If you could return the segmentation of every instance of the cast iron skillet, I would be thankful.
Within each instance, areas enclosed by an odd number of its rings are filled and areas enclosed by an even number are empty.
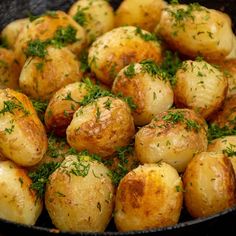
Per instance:
[[[91,235],[95,236],[96,235],[102,236],[113,235],[121,236],[126,235],[159,235],[163,236],[168,235],[168,236],[189,235],[213,235],[218,234],[236,235],[236,207],[225,210],[225,211],[206,218],[201,218],[193,220],[183,208],[181,215],[179,224],[169,227],[140,231],[132,231],[127,233],[115,232],[114,222],[112,220],[105,233],[76,233],[60,232],[54,228],[46,211],[41,215],[36,224],[36,226],[27,226],[22,224],[14,223],[4,220],[0,220],[0,236],[11,236],[16,234],[26,236],[39,236],[56,235],[63,236],[82,235],[86,236]],[[47,10],[54,10],[58,9],[67,10],[75,0],[4,0],[0,0],[0,29],[13,20],[27,16],[29,12],[33,14],[40,14]],[[211,8],[219,9],[228,13],[231,17],[234,23],[234,31],[236,24],[236,0],[199,0],[198,2],[201,4]],[[121,0],[110,0],[110,1],[114,8],[117,8]],[[179,2],[197,2],[194,0],[183,0]]]

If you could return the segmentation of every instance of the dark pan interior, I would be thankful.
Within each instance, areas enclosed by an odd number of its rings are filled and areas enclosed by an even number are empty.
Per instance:
[[[183,209],[180,220],[180,223],[171,227],[142,231],[137,231],[126,233],[115,232],[114,222],[112,220],[105,233],[74,233],[60,232],[54,229],[50,219],[45,210],[36,223],[36,226],[27,226],[10,222],[5,220],[0,220],[0,236],[10,236],[18,234],[18,235],[31,236],[62,235],[105,235],[163,235],[173,236],[184,235],[214,235],[218,233],[226,233],[229,235],[236,235],[236,206],[223,212],[207,218],[193,220],[185,210]],[[8,23],[16,19],[24,17],[30,13],[35,15],[40,14],[47,10],[55,10],[59,9],[66,10],[70,7],[75,0],[4,0],[0,0],[0,30]],[[235,32],[236,20],[236,0],[202,0],[196,1],[192,0],[182,0],[181,3],[199,2],[201,4],[211,8],[219,9],[228,13],[233,21],[233,27]],[[110,0],[113,7],[117,8],[121,1],[119,0]]]

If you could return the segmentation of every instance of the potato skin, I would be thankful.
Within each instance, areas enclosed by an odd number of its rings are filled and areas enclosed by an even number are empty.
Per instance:
[[[208,146],[207,151],[212,152],[217,152],[224,153],[229,159],[230,160],[234,170],[234,171],[236,175],[236,154],[235,156],[236,150],[236,136],[234,135],[230,136],[227,136],[220,138],[212,140]]]
[[[188,211],[192,217],[204,217],[209,216],[222,211],[235,205],[236,201],[236,184],[235,175],[230,161],[224,154],[212,152],[203,152],[196,155],[188,165],[183,177],[184,188],[185,190],[184,197],[185,205]]]
[[[111,155],[115,152],[117,147],[127,146],[130,142],[135,133],[135,129],[130,109],[127,104],[123,101],[117,98],[107,97],[103,97],[98,99],[94,102],[80,108],[75,112],[72,120],[66,131],[67,135],[67,140],[69,145],[77,149],[78,151],[87,150],[91,153],[97,154],[103,157]]]
[[[66,129],[70,123],[73,117],[74,112],[80,107],[79,103],[88,92],[88,89],[86,89],[86,85],[84,83],[80,82],[74,82],[76,83],[69,84],[66,86],[57,91],[50,100],[45,113],[45,122],[47,129],[47,130],[52,131],[57,135],[61,136],[65,136],[66,130]]]
[[[162,51],[160,43],[153,38],[153,40],[146,40],[140,35],[144,35],[152,37],[150,33],[141,29],[140,33],[135,26],[125,26],[123,27],[119,27],[112,30],[99,37],[91,46],[89,50],[88,61],[92,71],[96,74],[97,78],[103,83],[111,86],[118,72],[124,67],[129,64],[133,62],[139,62],[145,59],[152,59],[155,63],[160,63],[162,59]]]
[[[64,27],[71,26],[77,30],[76,38],[80,40],[66,46],[69,49],[74,53],[78,55],[81,51],[87,44],[85,32],[83,28],[79,25],[68,15],[64,12],[60,11],[56,11],[52,15],[46,14],[29,23],[20,33],[17,39],[15,46],[15,50],[16,56],[22,68],[25,62],[26,58],[25,51],[28,45],[28,42],[32,40],[38,39],[42,41],[53,38],[55,33],[59,28]]]
[[[21,70],[21,69],[17,61],[13,52],[7,49],[1,48],[0,49],[0,89],[7,88],[18,89],[19,87],[18,82]]]
[[[60,167],[51,175],[46,188],[45,199],[46,207],[54,225],[61,230],[83,232],[103,232],[111,219],[113,209],[114,197],[114,189],[110,177],[107,176],[108,170],[103,164],[96,161],[89,160],[89,157],[82,157],[83,160],[78,161],[77,156],[67,156],[65,160]],[[86,176],[77,176],[71,173],[76,163],[82,167],[82,165],[87,167],[88,171]]]
[[[193,58],[197,57],[198,55],[202,55],[207,60],[220,60],[228,55],[233,48],[234,35],[231,28],[231,21],[229,16],[219,11],[192,4],[188,5],[178,4],[170,4],[162,12],[160,21],[155,31],[165,40],[172,49],[177,50],[183,54]],[[178,18],[178,11],[182,11],[184,16],[182,18]]]
[[[162,160],[176,168],[178,172],[183,172],[189,162],[195,154],[206,150],[208,141],[207,142],[206,126],[205,122],[198,114],[191,110],[187,109],[171,109],[166,112],[158,114],[151,122],[151,123],[139,129],[135,136],[135,150],[138,160],[142,163],[156,163]],[[177,120],[175,121],[176,116]]]
[[[23,92],[35,99],[44,101],[50,99],[57,90],[68,84],[81,80],[83,74],[80,68],[80,63],[72,52],[66,48],[61,48],[61,49],[50,47],[48,50],[48,55],[42,59],[37,57],[33,57],[28,58],[21,72],[19,80],[19,85]]]
[[[121,26],[128,25],[138,26],[143,29],[152,32],[155,28],[158,23],[159,23],[162,9],[166,6],[165,2],[161,0],[124,0],[120,5],[116,11],[115,18],[115,26],[117,27]]]
[[[40,199],[37,199],[36,193],[30,188],[32,181],[28,176],[26,171],[22,168],[18,167],[17,165],[10,161],[4,161],[0,163],[0,218],[8,220],[19,223],[30,225],[34,225],[37,219],[41,213],[43,205]]]
[[[5,39],[9,48],[14,49],[15,47],[15,43],[19,34],[23,29],[30,21],[29,22],[29,18],[25,18],[23,19],[19,19],[11,22],[3,29],[1,33],[1,37]]]
[[[146,229],[163,227],[173,225],[177,223],[180,215],[182,204],[183,195],[182,191],[177,191],[178,189],[182,189],[182,182],[176,170],[166,163],[163,162],[158,164],[148,164],[142,165],[130,172],[122,179],[118,187],[116,196],[115,207],[115,214],[114,218],[117,229],[121,231],[142,230]]]
[[[213,123],[219,126],[220,127],[228,126],[230,128],[234,128],[235,125],[234,120],[236,118],[236,114],[235,109],[236,111],[236,95],[233,95],[225,100],[220,110],[213,115],[210,120],[210,123]]]
[[[221,106],[226,96],[228,87],[228,82],[226,77],[224,77],[223,73],[208,63],[204,61],[193,61],[189,60],[184,62],[181,68],[177,70],[176,77],[176,83],[174,89],[174,102],[176,106],[180,108],[185,107],[193,109],[201,114],[205,119],[209,119],[212,114],[218,110]]]
[[[134,76],[130,77],[126,77],[125,73],[132,64],[124,68],[120,71],[116,77],[111,90],[115,93],[121,93],[127,97],[132,97],[133,101],[137,107],[132,113],[134,120],[135,125],[141,126],[149,123],[156,114],[163,112],[167,110],[172,106],[174,97],[172,88],[169,82],[164,80],[161,76],[152,75],[146,71],[143,71],[143,65],[136,63],[132,65],[134,65]]]
[[[4,90],[0,90],[0,131],[0,151],[4,156],[18,164],[22,166],[31,166],[37,164],[43,157],[46,151],[47,147],[47,136],[43,125],[39,119],[36,112],[33,107],[28,97],[23,94],[10,89],[6,89]]]
[[[76,15],[79,10],[80,14],[84,15],[85,21],[79,22],[81,21],[78,22],[85,30],[87,34],[88,41],[89,45],[91,43],[99,36],[110,30],[112,30],[114,26],[114,13],[112,8],[109,3],[105,0],[79,0],[74,3],[71,7],[68,14],[76,20]]]

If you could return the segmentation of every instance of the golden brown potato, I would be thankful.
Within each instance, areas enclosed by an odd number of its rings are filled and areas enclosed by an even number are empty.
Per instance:
[[[215,124],[219,126],[220,127],[228,126],[230,128],[234,128],[235,124],[236,112],[236,95],[233,95],[225,100],[223,105],[219,111],[211,118],[210,122]]]
[[[81,80],[83,74],[80,68],[80,63],[72,52],[66,48],[61,48],[61,49],[50,47],[48,50],[48,54],[45,58],[33,57],[28,58],[21,72],[19,80],[19,84],[22,91],[31,97],[42,101],[50,99],[57,90],[68,84]]]
[[[140,0],[124,0],[116,11],[115,18],[115,25],[116,27],[120,26],[129,25],[138,26],[145,30],[152,32],[155,28],[158,23],[159,23],[162,9],[166,6],[166,3],[162,0],[144,0],[146,1]]]
[[[163,162],[158,164],[148,164],[142,165],[130,172],[122,179],[118,187],[115,204],[115,222],[116,226],[119,231],[142,230],[153,228],[163,227],[173,225],[178,222],[181,210],[183,197],[182,188],[182,182],[180,177],[175,169],[166,163]]]
[[[1,188],[0,193],[0,218],[8,220],[19,223],[30,225],[34,225],[42,210],[42,203],[40,199],[37,199],[36,193],[30,188],[32,182],[24,169],[19,167],[11,161],[4,161],[0,163],[0,184]]]
[[[16,56],[22,67],[26,60],[26,56],[31,53],[32,55],[32,50],[28,50],[33,43],[34,48],[34,52],[38,53],[44,51],[44,54],[46,49],[43,50],[43,47],[45,47],[49,44],[49,40],[55,40],[50,43],[57,47],[67,46],[69,49],[76,54],[79,54],[86,45],[86,38],[84,29],[73,20],[70,16],[61,11],[49,12],[29,23],[20,33],[17,39],[15,46],[15,50]],[[46,42],[47,40],[47,45],[41,45]]]
[[[219,66],[219,67],[223,72],[225,76],[228,80],[228,86],[227,97],[231,97],[231,96],[236,94],[236,59],[232,59],[230,60],[225,60],[220,62],[216,62]]]
[[[117,75],[112,87],[112,91],[117,94],[117,93],[121,93],[127,97],[132,97],[133,101],[137,107],[132,113],[134,120],[135,125],[141,126],[149,123],[156,114],[163,112],[167,110],[172,106],[174,97],[172,88],[168,80],[161,75],[150,70],[150,65],[157,69],[158,69],[157,65],[151,61],[145,61],[140,64],[139,63],[131,64],[122,69]]]
[[[133,62],[139,62],[145,59],[152,59],[156,63],[160,63],[162,59],[162,50],[159,42],[157,41],[155,36],[148,32],[136,27],[132,26],[122,27],[116,28],[106,33],[97,39],[92,45],[89,50],[88,61],[91,68],[92,72],[94,72],[99,80],[104,83],[111,86],[118,72],[124,67],[129,64]]]
[[[31,166],[37,164],[43,157],[46,151],[47,147],[47,138],[45,130],[43,125],[39,119],[36,112],[33,107],[29,99],[23,94],[10,89],[1,89],[0,92],[0,151],[3,155],[9,159],[22,166]]]
[[[177,70],[176,77],[176,83],[174,89],[174,101],[176,106],[185,108],[186,107],[193,109],[201,114],[205,119],[208,118],[216,111],[220,108],[226,96],[228,87],[228,83],[227,79],[221,71],[204,61],[193,61],[189,60],[184,62],[181,68]]]
[[[84,232],[103,232],[111,219],[113,209],[114,189],[110,178],[108,175],[108,169],[101,163],[90,160],[88,156],[84,156],[80,157],[76,156],[67,156],[65,160],[59,168],[50,176],[45,195],[45,201],[46,207],[54,225],[60,230]]]
[[[236,173],[236,136],[224,136],[226,137],[219,138],[211,141],[209,145],[208,146],[207,151],[212,152],[219,152],[223,153],[228,157],[231,162],[234,169],[235,175]]]
[[[86,84],[81,82],[75,82],[64,87],[57,91],[50,100],[45,113],[45,123],[48,130],[51,131],[60,136],[64,136],[66,132],[66,129],[70,123],[73,117],[74,112],[80,107],[80,102],[88,92],[89,88],[86,88]]]
[[[220,60],[228,55],[233,48],[234,35],[231,28],[231,21],[228,15],[216,10],[206,8],[196,3],[194,4],[185,5],[179,4],[173,4],[169,5],[162,11],[160,21],[155,31],[174,49],[192,58],[201,55],[208,60]]]
[[[67,140],[71,147],[75,147],[78,151],[87,150],[91,153],[97,154],[103,157],[111,155],[116,151],[116,148],[128,145],[133,137],[135,133],[135,129],[130,109],[127,104],[123,101],[117,98],[107,97],[102,97],[91,103],[88,104],[88,105],[81,107],[75,112],[72,120],[66,131],[67,135]]]
[[[69,11],[69,15],[79,24],[84,28],[87,34],[89,44],[90,43],[91,43],[99,36],[103,34],[108,31],[112,30],[114,26],[114,13],[112,8],[108,2],[109,1],[103,0],[79,0],[73,4]]]
[[[9,88],[16,89],[20,86],[18,86],[18,82],[20,74],[21,69],[17,61],[13,52],[7,49],[1,48],[0,49],[0,89],[5,88]]]
[[[23,19],[19,19],[11,22],[3,29],[1,33],[1,37],[7,42],[7,46],[12,49],[16,48],[15,47],[15,43],[19,34],[23,29],[30,21],[29,22],[29,18],[25,18]]]
[[[224,154],[212,152],[202,152],[194,157],[187,167],[183,177],[184,188],[185,190],[184,196],[185,204],[189,213],[194,217],[203,217],[215,214],[222,211],[235,205],[236,201],[236,183],[235,176],[232,165],[228,158]]]
[[[184,171],[188,163],[196,153],[199,153],[206,150],[208,142],[207,140],[206,127],[205,121],[196,113],[192,110],[186,109],[171,109],[166,112],[158,114],[151,122],[151,123],[143,127],[136,133],[135,140],[135,150],[137,157],[141,163],[155,163],[162,160],[168,163],[174,167],[180,172]]]

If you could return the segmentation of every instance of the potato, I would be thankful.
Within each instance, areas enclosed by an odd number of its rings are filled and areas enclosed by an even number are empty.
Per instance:
[[[62,164],[50,177],[46,188],[45,199],[46,208],[51,218],[54,225],[60,230],[84,232],[103,232],[111,219],[113,209],[114,189],[110,178],[108,175],[108,169],[103,164],[96,161],[89,160],[89,157],[85,156],[79,157],[70,155],[66,157],[65,161]]]
[[[86,45],[86,38],[84,29],[73,20],[70,16],[65,13],[61,11],[57,11],[53,12],[49,12],[29,23],[20,33],[17,39],[15,46],[15,50],[16,56],[22,68],[26,60],[26,55],[27,57],[30,51],[32,55],[32,47],[33,45],[34,52],[42,56],[42,53],[46,53],[45,48],[48,44],[53,44],[55,47],[59,48],[65,46],[73,52],[78,55],[81,51]],[[50,43],[49,40],[53,40]]]
[[[90,43],[91,43],[99,36],[103,34],[108,31],[112,30],[114,26],[114,13],[112,8],[109,3],[105,0],[79,0],[72,5],[69,11],[69,15],[79,24],[84,28],[87,34],[89,44]]]
[[[231,97],[231,96],[236,94],[236,59],[233,59],[229,60],[225,60],[220,62],[216,62],[219,66],[219,67],[223,72],[225,77],[227,77],[228,81],[228,86],[227,97]]]
[[[233,47],[231,51],[227,56],[225,59],[229,60],[232,59],[236,59],[236,36],[234,35],[233,43]]]
[[[209,123],[212,123],[219,126],[220,127],[228,126],[229,128],[233,128],[235,127],[236,111],[236,95],[233,95],[225,100],[223,105],[219,111],[213,115]]]
[[[217,152],[224,153],[229,159],[234,169],[235,175],[236,173],[236,136],[225,136],[211,141],[209,145],[208,146],[207,151],[212,152]]]
[[[208,142],[207,139],[206,126],[205,122],[198,114],[191,110],[187,109],[172,109],[159,114],[151,121],[151,123],[143,127],[136,133],[135,140],[135,150],[138,160],[142,163],[156,163],[162,160],[176,168],[180,172],[184,171],[188,163],[196,153],[206,151]]]
[[[165,40],[172,49],[177,50],[183,54],[193,58],[201,54],[206,60],[220,60],[230,54],[233,48],[234,36],[231,26],[231,21],[228,15],[216,10],[206,8],[196,3],[194,4],[185,5],[179,4],[172,4],[163,9],[160,20],[155,31],[159,35]]]
[[[206,119],[210,117],[213,113],[219,109],[223,102],[226,96],[228,87],[228,83],[226,78],[221,71],[204,61],[193,61],[189,60],[184,62],[181,68],[177,70],[176,77],[176,83],[174,89],[174,102],[176,106],[181,108],[185,107],[193,109],[198,112]]]
[[[43,206],[41,200],[37,198],[36,194],[30,187],[32,182],[24,169],[19,167],[11,161],[4,161],[0,163],[0,184],[1,188],[0,193],[0,218],[3,219],[9,220],[14,222],[19,223],[30,225],[34,225],[37,219],[41,213]]]
[[[1,48],[0,49],[0,89],[7,88],[18,89],[18,82],[21,69],[17,61],[13,52],[7,49]]]
[[[28,58],[22,70],[20,75],[19,82],[20,87],[24,93],[32,97],[32,98],[44,101],[50,99],[57,90],[68,84],[78,81],[82,79],[83,74],[80,67],[80,63],[72,52],[66,48],[61,48],[61,49],[50,47],[48,50],[48,54],[45,58],[33,57]]]
[[[1,89],[0,94],[0,151],[4,156],[18,164],[22,166],[31,166],[37,164],[43,157],[46,151],[47,147],[47,138],[45,130],[43,125],[39,119],[36,112],[33,107],[29,99],[23,94],[10,89]]]
[[[66,132],[66,129],[70,123],[73,117],[74,112],[80,107],[79,103],[84,97],[88,92],[89,89],[87,88],[85,83],[79,82],[74,82],[76,83],[69,84],[66,86],[57,91],[50,100],[45,113],[45,123],[48,130],[51,131],[60,136],[64,136]]]
[[[116,226],[119,231],[144,230],[148,229],[168,226],[176,224],[178,222],[181,210],[183,197],[182,188],[182,182],[176,170],[166,163],[163,162],[158,164],[148,164],[142,165],[130,172],[122,179],[118,187],[115,202],[115,213],[114,217]]]
[[[99,98],[92,103],[89,103],[88,105],[81,107],[75,112],[72,120],[66,131],[67,135],[67,140],[70,146],[73,147],[79,151],[87,150],[92,153],[105,157],[113,154],[116,150],[116,148],[125,146],[129,144],[131,140],[135,133],[135,129],[130,109],[127,104],[123,101],[117,98],[108,97],[108,96]]]
[[[204,217],[209,216],[222,211],[235,205],[236,195],[236,182],[234,172],[231,163],[227,157],[223,154],[212,152],[203,152],[196,155],[188,165],[183,177],[184,189],[185,189],[184,198],[185,204],[189,213],[190,213],[192,217]]]
[[[118,27],[118,26],[131,25],[138,26],[143,29],[152,32],[155,28],[158,23],[159,23],[162,9],[166,6],[166,3],[162,0],[144,0],[146,1],[140,0],[124,0],[116,11],[115,18],[115,26]]]
[[[19,34],[23,29],[30,21],[29,22],[29,18],[25,18],[23,19],[19,19],[11,22],[3,29],[1,33],[1,37],[6,41],[8,47],[12,49],[16,48],[15,47],[15,43]]]
[[[133,62],[139,62],[145,59],[152,59],[155,63],[160,63],[162,59],[162,50],[159,42],[157,41],[155,36],[148,32],[139,28],[132,26],[122,27],[116,28],[112,30],[99,37],[91,46],[89,50],[88,59],[89,64],[91,68],[92,72],[94,72],[99,80],[104,83],[111,86],[118,72],[124,67],[129,64]]]
[[[134,120],[135,125],[141,126],[149,123],[155,115],[161,112],[168,110],[172,106],[174,97],[173,95],[173,91],[169,82],[166,78],[163,77],[161,73],[157,74],[156,69],[158,72],[158,68],[154,62],[148,60],[140,63],[142,64],[137,63],[128,65],[120,71],[116,77],[111,90],[115,93],[122,93],[124,96],[132,98],[137,107],[132,113]],[[151,70],[153,66],[154,70]]]

